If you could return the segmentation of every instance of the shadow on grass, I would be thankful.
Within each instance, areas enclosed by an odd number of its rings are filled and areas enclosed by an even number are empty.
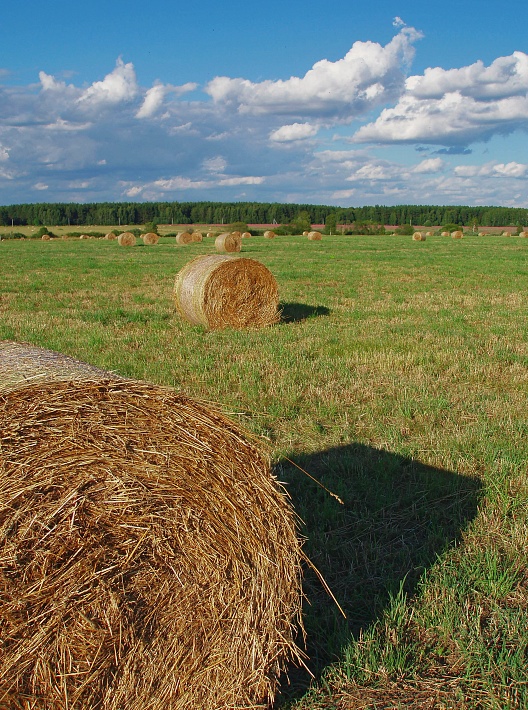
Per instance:
[[[352,444],[311,455],[296,456],[292,461],[313,476],[322,484],[342,499],[343,505],[286,459],[280,461],[276,472],[279,479],[287,484],[296,511],[305,524],[300,532],[307,537],[304,551],[321,573],[346,614],[345,620],[312,571],[306,569],[304,589],[308,600],[303,610],[307,637],[308,666],[317,678],[328,663],[337,661],[344,646],[381,616],[391,594],[395,596],[403,585],[404,592],[413,594],[421,574],[455,543],[470,520],[476,515],[480,484],[474,479],[432,467],[399,455],[360,444]],[[289,672],[290,685],[283,684],[279,703],[302,696],[310,683],[310,676],[303,669],[294,669]]]
[[[330,314],[330,309],[324,306],[312,306],[299,303],[293,302],[291,303],[281,303],[279,307],[281,311],[281,320],[284,322],[295,322],[305,320],[313,317],[326,316]]]

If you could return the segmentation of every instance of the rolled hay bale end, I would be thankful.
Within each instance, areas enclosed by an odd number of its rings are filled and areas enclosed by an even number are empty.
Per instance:
[[[117,235],[116,235],[112,232],[108,233],[103,237],[106,240],[115,240],[117,239]]]
[[[528,231],[525,231],[521,232],[519,236],[526,238],[528,238]]]
[[[45,241],[49,241],[51,240],[51,236],[48,234],[43,234],[41,238],[41,240]]]
[[[311,233],[308,231],[303,231],[303,236],[307,236]]]
[[[267,707],[277,691],[280,673],[289,661],[300,661],[301,655],[294,642],[295,628],[301,626],[301,565],[304,558],[297,534],[296,519],[288,497],[271,472],[267,455],[251,436],[209,404],[194,401],[170,389],[126,379],[51,351],[4,341],[0,343],[0,443],[2,454],[1,512],[5,534],[2,541],[2,591],[0,609],[2,631],[1,696],[5,707],[63,710],[75,708],[165,710]]]
[[[250,232],[244,232],[241,234],[241,238],[244,239],[251,238],[251,236],[252,236]]]
[[[463,237],[463,232],[460,230],[456,230],[451,233],[451,237],[454,239],[462,239]]]
[[[241,244],[242,240],[240,234],[236,232],[227,232],[219,235],[215,240],[215,247],[218,252],[227,252],[232,253],[241,251]]]
[[[143,235],[142,236],[143,243],[146,245],[154,245],[158,244],[159,240],[159,235],[155,233],[150,232]]]
[[[511,237],[511,232],[507,231],[503,231],[502,234],[503,237]]]
[[[433,232],[429,231],[428,230],[425,234],[426,237],[430,237],[433,236]]]
[[[412,239],[415,241],[424,241],[426,240],[426,236],[420,232],[415,232],[413,235]]]
[[[263,236],[268,239],[272,239],[276,237],[276,233],[270,230],[266,230]]]
[[[441,234],[441,236],[447,237],[450,236],[450,232],[446,231],[443,231]]]
[[[117,241],[120,246],[135,246],[136,242],[136,238],[134,234],[130,232],[124,232],[118,236]]]
[[[185,245],[189,244],[193,241],[191,233],[187,232],[181,232],[183,233],[178,233],[176,236],[176,243],[181,245]]]
[[[316,231],[312,231],[307,234],[308,241],[309,240],[313,240],[311,241],[318,240],[322,240],[322,235],[320,232]]]
[[[203,240],[203,235],[202,233],[198,231],[195,231],[191,233],[192,242],[202,242]]]
[[[175,307],[182,318],[195,325],[202,325],[211,330],[229,328],[242,329],[268,326],[280,320],[278,287],[275,278],[264,265],[254,259],[227,255],[216,254],[201,256],[191,261],[177,274],[174,289]]]
[[[480,232],[479,231],[478,236],[485,236],[485,232]]]

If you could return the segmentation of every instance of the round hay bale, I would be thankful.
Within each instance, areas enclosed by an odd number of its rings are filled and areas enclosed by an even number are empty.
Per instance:
[[[272,239],[276,237],[276,233],[270,230],[266,230],[263,236],[268,239]]]
[[[120,246],[134,246],[136,243],[136,238],[134,234],[130,232],[124,232],[118,236],[117,241]]]
[[[216,233],[210,231],[206,233],[206,237],[208,238],[212,238],[216,237]]]
[[[311,233],[308,231],[303,231],[303,236],[307,236]]]
[[[456,230],[451,233],[451,237],[454,239],[462,239],[463,237],[463,232],[460,230]]]
[[[105,241],[106,240],[115,240],[117,239],[117,235],[116,235],[112,232],[108,233],[104,236]]]
[[[414,232],[412,239],[415,241],[424,241],[426,240],[426,236],[420,232]]]
[[[429,231],[428,230],[425,234],[426,238],[427,237],[433,236],[433,232]]]
[[[42,240],[47,241],[51,240],[51,236],[48,234],[43,234],[41,238]]]
[[[142,236],[143,243],[146,245],[154,245],[158,244],[159,240],[159,235],[155,233],[150,232],[143,235]]]
[[[176,243],[178,244],[185,245],[189,244],[193,241],[191,233],[187,232],[181,232],[183,233],[178,233],[176,236]]]
[[[191,238],[192,242],[202,242],[203,240],[203,235],[202,233],[198,231],[195,231],[191,233]]]
[[[224,233],[219,235],[215,240],[215,247],[218,252],[241,252],[241,238],[240,233],[232,232],[230,233]]]
[[[485,232],[480,232],[479,231],[478,236],[485,236]]]
[[[441,234],[441,236],[450,236],[450,232],[446,231],[443,231]]]
[[[322,235],[320,232],[316,231],[312,231],[307,234],[307,238],[310,240],[322,240]]]
[[[5,708],[129,710],[169,710],[267,707],[276,692],[281,671],[289,660],[301,660],[293,638],[300,619],[302,550],[297,535],[296,518],[286,493],[271,472],[268,456],[254,438],[209,404],[192,400],[168,388],[123,378],[52,351],[5,341],[0,342],[0,442],[2,457],[0,508],[2,519],[0,622],[2,633],[0,692]]]
[[[190,262],[177,274],[174,289],[175,308],[184,319],[195,325],[202,325],[209,329],[238,328],[254,328],[266,326],[278,322],[280,318],[278,288],[275,278],[263,264],[252,259],[227,255],[216,254],[198,257]]]
[[[503,231],[502,234],[503,237],[511,237],[511,233],[508,231]]]
[[[525,231],[521,232],[519,236],[527,238],[528,236],[528,231]]]
[[[244,232],[241,234],[241,238],[244,239],[251,238],[251,236],[252,236],[250,232]]]

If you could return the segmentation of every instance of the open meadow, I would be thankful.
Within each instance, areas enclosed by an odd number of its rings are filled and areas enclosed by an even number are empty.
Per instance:
[[[293,668],[276,705],[297,710],[380,708],[478,708],[501,710],[528,707],[528,239],[468,236],[459,240],[434,235],[419,243],[408,236],[325,236],[318,242],[300,236],[244,239],[241,255],[261,261],[278,280],[282,322],[264,329],[207,331],[180,319],[171,297],[176,274],[193,256],[215,252],[213,239],[179,246],[173,237],[162,237],[156,246],[119,247],[116,241],[63,239],[49,241],[4,239],[0,242],[0,339],[27,342],[64,353],[119,374],[173,387],[191,397],[214,402],[269,446],[277,477],[286,484],[299,517],[305,552],[330,586],[337,605],[310,568],[305,574],[307,670]]]

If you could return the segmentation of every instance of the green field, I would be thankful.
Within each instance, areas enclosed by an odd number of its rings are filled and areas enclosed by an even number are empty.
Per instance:
[[[182,247],[166,236],[155,246],[119,247],[114,240],[1,240],[0,337],[48,347],[121,374],[175,387],[193,397],[214,401],[270,445],[278,479],[286,483],[303,524],[306,553],[321,572],[347,616],[345,620],[314,574],[307,570],[305,620],[311,680],[306,671],[293,669],[276,705],[299,710],[370,708],[528,708],[528,240],[516,237],[428,237],[426,242],[388,236],[325,237],[318,243],[301,237],[251,238],[243,242],[243,255],[261,261],[277,278],[284,318],[279,324],[263,330],[210,332],[183,322],[175,312],[171,295],[176,272],[194,256],[215,251],[212,239]],[[342,500],[342,504],[297,467],[302,468]]]

